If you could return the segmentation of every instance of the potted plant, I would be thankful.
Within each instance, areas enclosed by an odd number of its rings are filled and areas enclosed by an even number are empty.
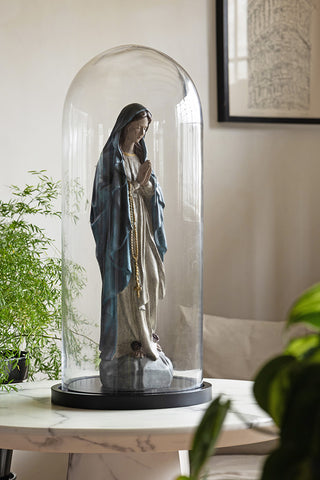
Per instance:
[[[60,192],[60,183],[54,181],[46,175],[44,171],[37,172],[31,171],[31,175],[37,180],[33,183],[22,188],[14,185],[10,186],[11,198],[7,201],[0,200],[0,349],[0,384],[4,385],[16,379],[12,375],[12,371],[24,378],[18,359],[27,364],[31,380],[37,372],[42,372],[50,379],[58,378],[60,371],[60,350],[59,345],[61,326],[61,260],[54,245],[54,241],[48,237],[44,229],[35,222],[43,217],[60,217],[60,212],[56,207],[56,201]]]
[[[35,179],[35,183],[26,185],[22,188],[14,185],[10,187],[12,197],[7,201],[0,200],[0,372],[0,390],[16,389],[15,383],[23,381],[28,374],[31,381],[36,373],[42,373],[49,379],[56,379],[60,378],[61,362],[61,314],[62,264],[60,255],[55,247],[54,242],[36,222],[47,217],[55,217],[60,219],[61,211],[55,206],[60,193],[60,182],[55,182],[42,171],[38,172],[29,172]],[[74,299],[79,295],[85,283],[84,268],[71,262],[64,262],[64,281],[69,283],[69,295]],[[64,308],[72,315],[74,330],[68,329],[67,338],[75,350],[80,352],[78,338],[93,342],[83,334],[82,329],[85,324],[85,319],[80,319],[72,304],[71,298],[66,297]],[[0,449],[0,478],[17,478],[10,470],[12,455],[12,450]],[[77,205],[70,214],[76,222]],[[74,185],[76,193],[82,195],[78,185]]]
[[[279,447],[271,453],[264,465],[262,480],[316,480],[320,478],[320,284],[316,284],[301,295],[290,309],[287,322],[287,328],[298,323],[302,323],[311,329],[304,336],[291,340],[282,355],[276,357],[271,360],[259,371],[254,384],[254,394],[258,403],[273,419],[279,429]]]
[[[254,394],[258,403],[272,418],[279,429],[279,445],[267,458],[263,468],[261,480],[319,480],[320,476],[320,283],[311,287],[299,297],[289,311],[286,328],[299,323],[306,325],[310,329],[305,335],[295,338],[289,342],[282,355],[274,357],[261,368],[254,381]],[[190,455],[190,477],[181,476],[176,480],[197,480],[208,478],[204,472],[207,460],[214,453],[215,443],[222,428],[224,419],[230,406],[230,400],[222,402],[219,396],[209,406],[195,434]]]

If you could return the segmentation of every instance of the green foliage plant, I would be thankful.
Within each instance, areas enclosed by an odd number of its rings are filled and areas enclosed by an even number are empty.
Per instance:
[[[279,442],[277,447],[267,458],[263,468],[261,480],[320,480],[320,282],[307,290],[298,298],[289,311],[286,325],[287,329],[299,323],[307,326],[305,335],[292,339],[281,354],[271,359],[259,370],[254,381],[254,395],[259,406],[269,414],[279,429]],[[176,480],[192,480],[209,479],[211,475],[205,472],[206,462],[214,452],[215,444],[223,425],[224,419],[231,407],[230,400],[224,401],[218,396],[209,406],[194,436],[192,447],[189,457],[190,469],[190,476],[179,476]]]
[[[287,329],[293,325],[301,323],[308,327],[306,334],[290,341],[282,355],[276,357],[267,362],[257,374],[254,385],[254,394],[258,403],[273,419],[275,423],[279,428],[279,444],[277,449],[270,454],[265,463],[262,475],[262,480],[318,480],[320,476],[320,284],[316,284],[310,288],[299,297],[290,310],[287,319]]]
[[[60,376],[61,352],[59,343],[61,328],[61,260],[55,247],[54,242],[36,222],[39,218],[48,217],[60,218],[61,214],[56,205],[60,192],[60,182],[55,182],[42,171],[38,172],[32,171],[30,173],[35,180],[32,184],[28,184],[21,188],[15,185],[10,186],[11,196],[8,201],[0,201],[0,385],[4,385],[8,378],[7,360],[9,356],[18,355],[20,351],[26,350],[29,368],[29,376],[32,380],[36,373],[42,372],[50,379],[56,379]]]

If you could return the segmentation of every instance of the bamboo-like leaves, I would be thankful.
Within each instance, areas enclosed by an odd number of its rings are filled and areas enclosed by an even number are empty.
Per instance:
[[[61,308],[62,268],[59,251],[56,257],[49,257],[56,250],[53,240],[49,238],[45,231],[36,224],[40,216],[48,216],[60,218],[61,212],[56,207],[56,201],[60,194],[60,182],[55,182],[42,171],[38,172],[31,171],[36,181],[31,185],[20,187],[14,185],[10,187],[12,198],[6,202],[0,199],[0,356],[4,350],[27,350],[30,357],[29,377],[32,378],[34,373],[43,372],[49,378],[56,378],[60,375],[61,351],[58,343],[61,330]],[[68,269],[73,277],[72,297],[78,295],[84,283],[84,273],[81,267],[69,263]],[[0,385],[7,380],[4,362],[0,363]]]

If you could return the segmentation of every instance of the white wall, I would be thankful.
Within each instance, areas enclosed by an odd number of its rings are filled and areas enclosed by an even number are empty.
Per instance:
[[[46,168],[56,179],[60,177],[61,120],[64,98],[72,79],[83,65],[98,53],[117,45],[135,43],[153,47],[170,55],[186,69],[196,84],[202,101],[204,120],[204,197],[205,205],[204,248],[204,310],[209,313],[233,316],[270,319],[282,319],[294,296],[320,277],[319,247],[320,219],[318,214],[320,166],[318,154],[320,144],[319,125],[252,125],[218,124],[216,120],[216,95],[214,1],[208,0],[85,0],[0,0],[0,53],[1,63],[0,118],[1,186],[15,182],[24,183],[27,179],[27,170]]]

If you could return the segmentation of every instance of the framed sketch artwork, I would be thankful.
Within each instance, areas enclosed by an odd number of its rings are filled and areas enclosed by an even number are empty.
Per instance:
[[[320,0],[216,0],[218,99],[218,121],[242,122],[320,123]]]

